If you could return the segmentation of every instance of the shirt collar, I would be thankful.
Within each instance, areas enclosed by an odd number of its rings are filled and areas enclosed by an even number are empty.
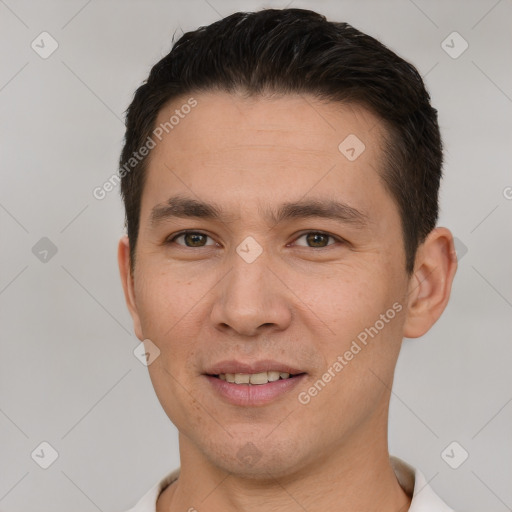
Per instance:
[[[446,505],[433,490],[422,473],[397,457],[391,456],[390,461],[398,481],[405,493],[412,498],[411,505],[408,512],[455,512],[451,508]]]

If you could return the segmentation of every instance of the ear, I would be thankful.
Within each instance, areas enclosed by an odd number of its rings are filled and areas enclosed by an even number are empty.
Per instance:
[[[407,315],[404,327],[404,337],[415,338],[424,335],[440,317],[449,300],[453,280],[457,267],[457,260],[452,233],[446,228],[438,227],[433,230],[419,247],[416,255],[414,272],[409,282]]]
[[[130,245],[128,236],[124,236],[119,240],[118,251],[118,262],[126,303],[133,320],[135,333],[138,339],[142,341],[144,338],[142,334],[141,324],[136,305],[134,287],[134,281],[130,266]]]

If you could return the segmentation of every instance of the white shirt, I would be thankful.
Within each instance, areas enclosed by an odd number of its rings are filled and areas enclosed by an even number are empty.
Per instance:
[[[433,491],[420,471],[416,470],[400,459],[392,456],[390,460],[400,485],[408,496],[412,498],[411,504],[408,512],[455,512],[451,508],[446,505]],[[178,478],[180,469],[178,468],[170,473],[147,492],[134,507],[125,512],[156,512],[156,504],[159,496],[162,491]]]

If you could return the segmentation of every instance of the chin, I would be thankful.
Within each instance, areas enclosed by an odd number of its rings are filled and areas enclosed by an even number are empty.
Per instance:
[[[211,463],[230,474],[240,477],[259,481],[263,483],[266,481],[270,482],[274,479],[292,475],[298,468],[303,466],[303,455],[299,448],[300,444],[299,439],[281,438],[263,435],[259,438],[254,435],[234,438],[222,444],[209,447],[207,455]]]

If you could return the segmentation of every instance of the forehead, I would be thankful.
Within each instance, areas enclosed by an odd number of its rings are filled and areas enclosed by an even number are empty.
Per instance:
[[[295,200],[310,194],[316,197],[341,195],[349,203],[358,203],[362,210],[373,210],[372,202],[379,198],[387,200],[379,178],[382,161],[383,124],[375,115],[360,105],[321,102],[316,98],[304,95],[291,95],[247,98],[234,94],[217,92],[192,94],[173,100],[160,111],[154,128],[160,128],[160,137],[150,155],[142,204],[142,211],[178,192],[207,199],[215,196],[216,203],[233,204],[240,210],[245,205],[253,205],[263,199],[276,204],[282,199]],[[183,106],[195,104],[193,108]]]
[[[205,151],[210,153],[237,148],[254,149],[258,146],[275,149],[276,154],[285,144],[287,149],[295,148],[299,152],[309,151],[313,154],[327,151],[337,154],[339,144],[349,135],[356,135],[365,145],[371,156],[379,157],[379,141],[384,133],[383,123],[365,107],[352,103],[326,102],[307,95],[284,95],[243,97],[239,94],[220,92],[210,92],[181,97],[174,100],[160,110],[155,125],[163,130],[161,138],[166,144],[158,144],[152,154],[159,154],[162,149],[171,147],[175,153],[189,152],[192,146],[196,153]],[[197,104],[193,109],[186,106],[192,101]]]

